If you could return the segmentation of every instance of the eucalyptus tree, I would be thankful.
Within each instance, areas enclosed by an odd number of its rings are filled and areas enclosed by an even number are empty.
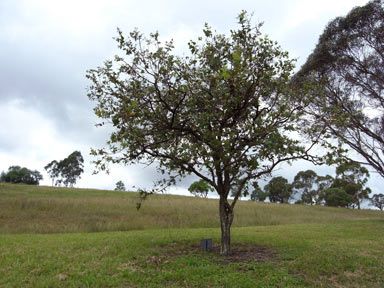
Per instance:
[[[359,153],[362,157],[356,160],[369,165],[384,177],[384,39],[384,2],[380,0],[373,0],[363,6],[354,8],[344,17],[338,17],[329,23],[320,37],[317,46],[294,78],[296,84],[302,84],[314,80],[319,83],[319,87],[313,91],[312,104],[307,106],[306,110],[310,123],[305,127],[310,127],[308,133],[322,131],[330,137],[325,139],[327,147],[332,147],[330,138],[338,139],[339,143]],[[338,145],[334,145],[335,149],[340,151]]]
[[[334,181],[333,187],[341,188],[346,192],[353,197],[354,201],[354,205],[360,209],[361,202],[365,200],[369,199],[369,194],[371,193],[371,189],[369,187],[365,187],[368,181],[370,175],[369,174],[368,169],[362,166],[358,163],[353,161],[349,161],[339,165],[336,169],[336,178]]]
[[[84,160],[82,155],[80,151],[74,151],[67,157],[62,160],[58,161],[54,160],[47,164],[44,168],[52,180],[52,184],[59,186],[63,183],[66,187],[71,186],[72,188],[75,183],[80,179],[80,175],[84,172],[83,167]]]
[[[294,182],[293,180],[292,187],[295,193],[301,193],[301,199],[304,203],[312,205],[317,204],[319,196],[318,183],[319,176],[312,170],[308,170],[304,171],[300,171],[294,178]]]
[[[95,163],[100,170],[107,169],[107,162],[126,164],[141,163],[155,163],[160,171],[167,175],[159,185],[159,189],[175,183],[177,178],[192,174],[207,182],[219,194],[219,211],[221,227],[221,254],[230,253],[230,228],[234,218],[234,207],[251,182],[271,173],[276,166],[285,161],[291,161],[300,158],[316,161],[308,152],[313,143],[302,143],[293,132],[299,130],[297,121],[301,115],[302,106],[289,84],[295,62],[274,41],[262,36],[259,25],[254,26],[245,11],[238,15],[238,28],[225,35],[216,32],[206,24],[201,37],[188,43],[189,52],[183,55],[175,54],[173,41],[161,43],[158,32],[145,36],[136,30],[125,36],[119,29],[116,40],[121,53],[100,67],[88,71],[87,76],[91,82],[88,96],[95,104],[94,112],[101,120],[100,126],[110,124],[114,128],[105,148],[91,150],[96,157]]]
[[[79,178],[80,180],[80,175],[84,172],[83,167],[84,160],[80,151],[73,151],[69,156],[62,160],[58,163],[58,168],[60,172],[61,179],[60,179],[65,186],[68,187],[68,186],[73,187]]]
[[[56,182],[55,183],[55,179],[59,177],[60,173],[58,165],[59,163],[55,160],[53,160],[44,167],[44,168],[51,179],[52,181],[52,186],[54,186]]]

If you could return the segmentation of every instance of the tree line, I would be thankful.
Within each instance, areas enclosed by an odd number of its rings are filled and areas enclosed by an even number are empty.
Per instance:
[[[292,183],[288,183],[288,180],[283,177],[273,177],[263,189],[257,186],[251,195],[251,200],[264,201],[268,197],[270,202],[287,203],[291,200],[296,200],[295,204],[320,205],[338,207],[361,208],[361,204],[364,200],[368,200],[371,189],[365,186],[369,177],[369,173],[367,169],[356,162],[351,161],[339,165],[336,169],[336,176],[332,177],[331,175],[319,176],[312,170],[301,171],[296,174]]]
[[[64,159],[59,161],[54,160],[46,165],[44,168],[52,180],[52,185],[60,186],[62,184],[66,187],[70,186],[71,188],[76,183],[80,176],[83,172],[83,164],[84,160],[80,151],[75,151]],[[25,167],[15,166],[9,166],[8,171],[0,173],[0,182],[16,183],[23,184],[38,185],[43,178],[42,174],[36,170],[31,170]]]
[[[363,201],[369,200],[371,205],[383,211],[384,207],[384,195],[380,193],[370,197],[371,189],[366,186],[369,176],[369,171],[358,163],[353,161],[349,161],[341,164],[336,167],[336,177],[329,175],[323,176],[317,175],[314,170],[299,171],[291,184],[287,179],[281,176],[273,177],[262,189],[257,182],[254,182],[250,196],[250,200],[264,202],[268,197],[269,202],[276,203],[290,203],[312,205],[321,205],[335,207],[355,208],[360,209]],[[197,197],[207,198],[209,192],[215,191],[208,183],[203,180],[199,180],[192,183],[188,189],[191,194]],[[247,194],[242,195],[247,197]]]

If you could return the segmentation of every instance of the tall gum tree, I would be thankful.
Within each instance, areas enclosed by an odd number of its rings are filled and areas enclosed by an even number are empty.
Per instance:
[[[341,146],[348,147],[358,153],[359,157],[354,160],[370,166],[384,178],[384,59],[384,0],[373,0],[363,6],[354,8],[344,17],[337,17],[326,26],[313,52],[295,76],[293,82],[300,85],[309,81],[315,81],[320,84],[320,89],[314,90],[310,105],[306,106],[307,117],[310,122],[307,126],[309,134],[322,129],[327,135],[326,146],[331,147],[329,138],[338,139]]]
[[[261,34],[259,29],[261,25],[253,26],[245,11],[238,15],[239,28],[225,35],[217,33],[206,24],[202,36],[196,41],[189,41],[189,54],[182,56],[173,54],[173,41],[161,43],[157,32],[146,37],[136,30],[125,36],[119,29],[116,40],[123,55],[115,56],[114,61],[106,61],[104,66],[87,71],[87,76],[92,83],[88,96],[95,104],[94,113],[103,120],[99,125],[111,124],[114,129],[107,144],[107,148],[92,150],[93,155],[98,156],[95,162],[100,170],[106,169],[108,162],[125,164],[142,163],[155,163],[160,171],[172,176],[165,178],[163,184],[173,184],[176,178],[193,174],[210,184],[219,195],[219,211],[221,227],[221,254],[230,254],[230,228],[234,218],[234,208],[240,196],[247,190],[250,183],[271,172],[280,163],[301,158],[316,161],[308,152],[315,142],[303,144],[294,134],[299,130],[297,122],[300,117],[303,105],[288,84],[295,64],[277,44]]]

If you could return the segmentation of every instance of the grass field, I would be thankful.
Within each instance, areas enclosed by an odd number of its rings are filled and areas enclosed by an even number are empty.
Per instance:
[[[219,244],[220,232],[218,228],[217,201],[177,196],[156,195],[145,202],[138,212],[135,207],[137,197],[136,193],[0,184],[0,287],[384,287],[384,216],[380,211],[355,210],[295,205],[281,205],[243,201],[236,208],[236,219],[232,233],[233,249],[240,258],[222,257],[216,252],[202,252],[198,250],[199,239],[211,237],[215,245]]]

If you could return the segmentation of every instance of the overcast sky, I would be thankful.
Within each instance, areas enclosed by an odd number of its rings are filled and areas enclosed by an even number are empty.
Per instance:
[[[85,159],[85,172],[76,187],[113,189],[117,180],[122,180],[128,187],[150,187],[156,175],[154,167],[145,168],[137,166],[125,167],[112,166],[110,175],[102,174],[92,175],[93,167],[89,154],[90,148],[102,148],[108,137],[108,129],[94,127],[97,120],[92,111],[93,104],[88,100],[86,89],[90,84],[85,77],[87,69],[96,68],[116,53],[115,37],[118,26],[125,34],[136,28],[145,33],[158,31],[163,39],[174,38],[178,51],[183,51],[188,40],[197,38],[201,33],[204,23],[208,23],[218,31],[224,33],[235,27],[237,14],[243,10],[253,13],[254,22],[264,22],[262,32],[278,42],[296,61],[299,68],[313,49],[326,24],[335,17],[344,15],[354,7],[366,4],[366,0],[268,0],[226,0],[196,1],[168,0],[159,1],[113,0],[0,0],[0,171],[7,170],[10,165],[18,165],[41,171],[44,176],[43,185],[50,185],[50,181],[43,168],[50,161],[63,159],[75,150],[80,150]],[[334,172],[334,168],[312,166],[308,163],[301,162],[289,167],[283,166],[273,175],[283,175],[291,181],[298,171],[311,168],[322,175]],[[373,173],[370,186],[376,194],[384,182]],[[188,178],[172,191],[183,193],[195,178]]]

